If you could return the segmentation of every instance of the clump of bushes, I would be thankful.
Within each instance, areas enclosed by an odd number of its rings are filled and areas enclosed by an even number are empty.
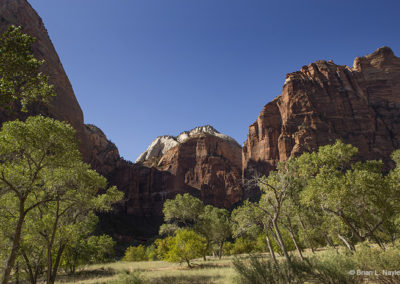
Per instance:
[[[281,260],[276,266],[272,260],[259,257],[252,255],[247,259],[234,258],[233,262],[234,268],[238,274],[237,283],[303,283],[306,281],[316,281],[319,283],[340,284],[355,283],[361,283],[367,281],[374,281],[374,283],[399,283],[399,276],[390,276],[382,274],[382,270],[395,271],[400,267],[400,249],[397,245],[389,247],[385,250],[368,244],[361,244],[353,254],[349,252],[339,253],[335,250],[330,250],[316,254],[303,261],[296,257],[291,257],[290,264],[286,259]],[[358,275],[357,271],[372,271],[371,275]],[[380,275],[376,276],[375,271]]]
[[[146,283],[146,279],[144,278],[140,272],[136,271],[123,271],[125,272],[121,272],[118,277],[117,284],[142,284]]]
[[[134,246],[128,247],[125,253],[123,260],[126,261],[142,261],[147,260],[146,252],[146,248],[142,245],[138,245],[140,246]]]

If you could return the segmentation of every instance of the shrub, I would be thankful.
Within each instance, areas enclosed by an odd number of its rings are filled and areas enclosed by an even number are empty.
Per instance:
[[[125,261],[140,261],[147,260],[146,254],[146,250],[144,246],[142,245],[138,245],[140,246],[134,246],[128,247],[125,253],[125,255],[123,259]]]
[[[129,272],[130,271],[125,271],[121,273],[120,273],[118,277],[117,284],[141,284],[148,283],[144,280],[146,279],[137,271]]]
[[[307,261],[302,261],[298,258],[292,256],[290,264],[286,259],[280,261],[276,266],[271,259],[265,259],[251,255],[248,260],[241,260],[236,257],[233,261],[234,268],[238,275],[238,283],[303,283],[306,281],[317,281],[318,283],[337,284],[358,283],[362,282],[362,278],[349,274],[349,271],[354,270],[356,263],[353,256],[345,254],[340,255],[333,251],[329,251],[312,257]]]
[[[277,267],[271,259],[265,259],[252,255],[251,254],[248,260],[241,260],[238,258],[234,258],[233,263],[235,271],[238,273],[237,282],[245,284],[279,283],[304,283],[305,280],[310,269],[306,263],[302,262],[296,258],[293,258],[291,266],[285,261],[280,262]]]
[[[229,256],[231,255],[232,247],[233,249],[233,243],[231,242],[225,242],[223,248],[223,253],[224,255]]]
[[[177,232],[175,236],[171,241],[168,252],[165,256],[165,260],[173,262],[186,262],[189,268],[191,268],[190,260],[202,256],[206,246],[206,242],[205,239],[193,231],[185,229],[186,230],[181,230]]]
[[[309,262],[312,268],[309,274],[310,277],[319,281],[322,283],[336,284],[357,283],[359,279],[355,276],[349,274],[349,271],[354,270],[356,266],[355,257],[348,253],[344,254],[339,254],[334,250],[329,250],[329,251],[316,255],[310,258]]]
[[[147,247],[146,248],[146,256],[147,260],[152,261],[158,260],[157,249],[155,245],[153,244]]]
[[[157,258],[160,259],[165,259],[168,252],[172,244],[173,240],[174,239],[170,236],[163,239],[156,239],[153,244],[155,245],[156,249]]]
[[[240,237],[236,239],[230,251],[230,255],[234,255],[238,254],[249,253],[254,252],[255,248],[255,244],[254,240],[251,239],[246,237]]]

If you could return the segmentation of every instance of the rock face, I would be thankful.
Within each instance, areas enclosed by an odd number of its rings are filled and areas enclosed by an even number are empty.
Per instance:
[[[46,60],[42,71],[50,77],[50,83],[54,85],[57,96],[53,100],[49,106],[38,105],[31,108],[29,113],[16,113],[12,115],[0,110],[0,123],[16,118],[24,119],[29,115],[41,114],[69,122],[77,131],[80,147],[84,160],[91,164],[93,168],[108,179],[109,183],[115,185],[125,193],[125,199],[118,204],[114,213],[102,217],[101,227],[116,237],[134,235],[140,230],[145,233],[155,233],[161,217],[162,204],[166,198],[172,198],[178,193],[190,192],[207,202],[222,207],[229,207],[241,199],[241,147],[231,138],[220,133],[210,126],[199,127],[187,132],[183,132],[177,137],[159,137],[140,158],[140,163],[134,164],[121,158],[115,145],[109,141],[103,132],[94,125],[85,125],[81,109],[76,99],[70,83],[41,19],[26,0],[0,0],[0,33],[4,32],[10,25],[22,26],[24,32],[37,38],[33,48],[36,57]]]
[[[137,231],[155,233],[160,220],[162,205],[165,199],[172,198],[178,193],[189,192],[210,204],[222,207],[230,207],[243,199],[242,176],[249,178],[256,172],[264,174],[275,168],[278,162],[340,139],[359,148],[360,159],[382,159],[388,163],[391,151],[400,147],[400,61],[388,47],[381,48],[372,54],[356,59],[352,68],[324,61],[319,61],[303,67],[300,71],[288,74],[281,95],[266,105],[255,123],[250,126],[248,138],[242,149],[233,139],[220,133],[210,126],[199,127],[176,136],[164,136],[157,138],[139,158],[135,164],[121,158],[115,145],[109,141],[103,132],[95,126],[84,124],[83,115],[72,88],[41,19],[26,0],[0,0],[0,32],[5,31],[11,24],[23,26],[25,32],[38,38],[33,48],[36,56],[46,61],[42,71],[48,74],[57,94],[49,106],[36,106],[29,114],[41,114],[70,122],[75,128],[81,144],[81,151],[85,161],[125,193],[125,198],[111,215],[100,216],[102,229],[123,240],[123,236],[137,235]],[[27,114],[10,115],[0,111],[0,123],[17,118],[24,119]]]
[[[179,193],[190,193],[208,204],[228,208],[243,199],[243,193],[241,183],[241,147],[233,139],[222,134],[215,135],[204,131],[187,132],[188,138],[177,140],[183,136],[174,137],[170,136],[165,139],[158,138],[152,143],[153,147],[149,147],[147,153],[159,153],[141,162],[133,164],[120,158],[116,147],[105,136],[99,129],[93,126],[88,126],[89,131],[91,131],[90,140],[97,154],[90,162],[100,173],[107,177],[110,183],[115,185],[125,193],[124,201],[119,204],[112,216],[103,216],[103,224],[108,223],[104,230],[117,237],[130,236],[149,236],[156,233],[162,219],[162,207],[165,200],[173,198]],[[162,146],[163,141],[170,141],[171,139],[178,144],[166,151]]]
[[[148,218],[152,222],[161,218],[163,202],[167,199],[174,198],[175,194],[188,192],[204,201],[205,203],[227,208],[242,200],[241,173],[241,147],[235,140],[228,136],[221,134],[210,126],[196,128],[190,131],[183,132],[176,137],[170,136],[159,136],[141,156],[145,154],[148,158],[134,164],[121,158],[115,145],[109,141],[102,131],[93,125],[86,125],[90,143],[94,154],[90,155],[90,164],[100,173],[106,177],[111,184],[117,185],[118,189],[125,192],[125,200],[119,204],[117,210],[120,215],[132,216]],[[171,147],[171,141],[175,141],[175,146]]]
[[[184,131],[177,136],[176,137],[168,135],[162,136],[157,137],[151,144],[146,151],[141,154],[137,159],[136,162],[143,162],[152,159],[156,157],[160,157],[172,148],[176,146],[190,138],[200,133],[204,133],[218,137],[237,144],[237,142],[232,138],[226,135],[219,133],[216,129],[209,125],[197,127],[189,131]]]
[[[162,216],[162,209],[163,203],[166,199],[173,198],[176,194],[188,192],[200,198],[206,203],[227,208],[242,200],[241,173],[241,146],[231,138],[218,132],[210,126],[196,128],[190,131],[184,132],[185,136],[163,136],[156,138],[145,153],[159,153],[151,156],[146,160],[133,164],[118,157],[115,145],[108,141],[101,131],[91,125],[91,140],[96,146],[97,157],[100,157],[98,161],[90,161],[93,165],[113,183],[126,193],[124,204],[120,209],[131,215],[142,216]],[[176,145],[166,150],[170,145],[170,141],[175,141]],[[165,140],[169,144],[161,144]],[[109,165],[107,161],[112,161]]]
[[[49,75],[51,84],[53,84],[57,95],[53,100],[51,104],[47,106],[35,107],[29,114],[43,114],[60,120],[67,121],[77,130],[79,138],[81,142],[81,149],[84,154],[88,154],[91,150],[86,147],[88,147],[86,130],[83,123],[83,114],[74,94],[72,87],[49,37],[41,19],[26,0],[0,0],[0,33],[2,33],[11,25],[22,26],[24,32],[36,38],[37,39],[33,47],[34,52],[37,57],[45,60],[45,64],[42,68],[43,73]],[[26,117],[26,114],[10,115],[6,113],[2,112],[0,116],[0,123],[12,119]]]
[[[382,47],[372,54],[355,59],[353,68],[337,65],[332,62],[318,61],[309,65],[302,67],[300,71],[288,74],[281,95],[265,106],[255,123],[250,126],[248,138],[243,147],[243,174],[245,178],[250,178],[255,172],[266,173],[275,168],[278,162],[306,151],[316,150],[319,146],[334,143],[336,139],[340,139],[359,148],[359,156],[363,159],[382,159],[389,165],[390,153],[400,147],[400,58],[396,57],[390,48]]]
[[[211,204],[221,207],[230,207],[235,203],[241,200],[242,191],[241,188],[241,147],[235,140],[230,137],[220,133],[211,126],[207,125],[183,132],[176,137],[168,136],[158,137],[150,146],[145,153],[140,156],[138,160],[148,166],[153,166],[162,172],[168,173],[169,177],[164,180],[165,188],[160,192],[168,197],[174,196],[177,193],[190,192],[199,197],[205,202]],[[147,160],[141,159],[146,152]],[[166,140],[166,144],[161,143]]]

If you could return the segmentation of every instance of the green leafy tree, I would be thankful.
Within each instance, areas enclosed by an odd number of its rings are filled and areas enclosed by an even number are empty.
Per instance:
[[[231,236],[231,223],[229,211],[225,209],[221,209],[210,205],[204,207],[203,213],[199,216],[199,220],[195,227],[195,231],[202,235],[206,240],[206,252],[208,251],[211,244],[216,244],[218,248],[217,250],[217,254],[220,259],[222,257],[223,249],[224,242]]]
[[[304,154],[299,158],[305,164],[317,164],[314,169],[308,168],[305,174],[311,177],[302,193],[302,204],[321,210],[328,216],[326,220],[333,224],[335,219],[340,222],[337,226],[337,237],[344,242],[349,249],[354,250],[353,241],[344,235],[351,235],[357,243],[369,239],[382,244],[376,233],[382,229],[385,222],[395,214],[395,208],[388,202],[388,198],[397,198],[398,193],[392,190],[382,172],[382,161],[371,161],[352,163],[358,149],[339,141],[333,145],[321,146],[318,152],[311,154]]]
[[[152,261],[158,260],[159,259],[157,253],[157,246],[156,248],[155,244],[151,244],[151,245],[146,247],[146,256],[147,260]]]
[[[231,236],[231,229],[230,214],[226,209],[222,209],[209,205],[205,206],[201,200],[187,193],[183,195],[178,194],[174,199],[165,201],[163,209],[165,223],[160,228],[160,234],[167,234],[172,235],[181,228],[190,228],[206,239],[206,247],[203,253],[203,258],[206,259],[206,254],[209,253],[212,246],[214,244],[218,246],[217,253],[219,257],[222,257],[223,247],[225,240]]]
[[[204,205],[201,200],[187,193],[182,195],[180,194],[176,195],[174,199],[169,199],[164,202],[163,208],[164,220],[165,224],[162,225],[160,229],[160,234],[172,234],[181,227],[192,227],[198,222],[200,214],[202,214],[204,209]]]
[[[147,260],[146,249],[143,245],[138,245],[140,246],[134,246],[128,247],[125,253],[123,260],[126,261],[140,261]]]
[[[160,239],[156,239],[154,242],[156,249],[157,258],[162,259],[166,259],[168,252],[173,242],[173,237],[171,236],[167,236],[166,238]]]
[[[277,261],[275,255],[275,251],[272,243],[271,236],[276,237],[273,233],[270,218],[259,206],[258,203],[253,203],[247,200],[243,204],[243,205],[237,208],[232,212],[231,216],[232,220],[233,236],[236,237],[249,234],[255,237],[261,229],[264,233],[270,255],[274,263],[277,265]]]
[[[201,257],[205,248],[206,244],[206,240],[201,236],[192,230],[186,229],[177,231],[175,236],[172,240],[167,254],[166,255],[165,260],[172,262],[186,262],[189,268],[193,268],[190,262],[193,258]]]
[[[48,283],[54,282],[57,268],[68,238],[76,230],[76,226],[95,210],[109,210],[112,203],[122,198],[122,193],[117,191],[115,187],[106,190],[106,180],[82,162],[75,138],[75,130],[68,124],[48,118],[39,116],[27,118],[26,122],[16,121],[4,123],[0,135],[0,214],[2,221],[0,229],[2,233],[9,241],[10,249],[6,252],[7,260],[4,270],[2,283],[7,284],[20,247],[25,222],[29,223],[29,232],[34,235],[35,230],[40,236],[46,251]],[[97,195],[99,189],[103,189],[105,193]],[[54,247],[57,246],[57,253],[53,254]],[[36,235],[33,239],[38,240]]]
[[[234,255],[247,253],[251,253],[255,251],[256,247],[256,242],[254,239],[254,238],[247,236],[244,236],[236,238],[231,249],[230,254]]]
[[[21,27],[10,26],[7,31],[0,36],[0,106],[7,109],[11,110],[15,102],[20,103],[22,107],[22,111],[27,111],[27,105],[35,101],[48,102],[54,94],[52,86],[48,84],[48,77],[40,72],[40,68],[44,62],[35,58],[32,52],[32,45],[35,41],[35,39],[23,33]]]
[[[62,260],[62,267],[70,273],[75,273],[76,267],[82,265],[100,263],[104,263],[111,260],[114,255],[114,250],[115,242],[109,235],[93,236],[81,235],[74,240],[68,243],[65,249]]]

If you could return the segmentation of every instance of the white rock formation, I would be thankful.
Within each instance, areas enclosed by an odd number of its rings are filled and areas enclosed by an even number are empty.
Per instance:
[[[232,142],[237,143],[234,139],[229,136],[220,133],[210,125],[203,126],[197,127],[189,131],[185,131],[181,133],[176,137],[172,136],[160,136],[155,139],[147,149],[147,150],[140,155],[135,162],[142,162],[147,160],[153,157],[161,156],[174,147],[196,135],[201,133],[205,133],[219,137],[219,138],[227,140]]]

